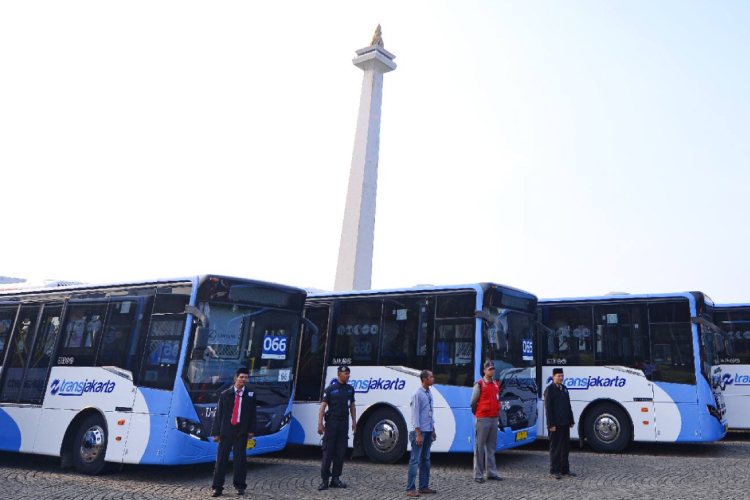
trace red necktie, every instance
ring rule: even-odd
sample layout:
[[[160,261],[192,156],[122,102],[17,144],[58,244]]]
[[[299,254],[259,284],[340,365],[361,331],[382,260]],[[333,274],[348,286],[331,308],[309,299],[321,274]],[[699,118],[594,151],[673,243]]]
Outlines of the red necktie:
[[[234,405],[233,413],[232,414],[231,424],[236,426],[238,424],[238,420],[240,404],[240,391],[236,391],[236,397]]]

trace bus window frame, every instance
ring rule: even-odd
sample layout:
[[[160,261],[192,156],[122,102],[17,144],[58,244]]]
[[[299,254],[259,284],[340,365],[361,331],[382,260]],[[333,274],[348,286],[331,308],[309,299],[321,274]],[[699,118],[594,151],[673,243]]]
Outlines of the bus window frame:
[[[19,302],[9,302],[0,302],[0,308],[4,308],[8,306],[16,307],[15,313],[11,322],[9,331],[5,341],[5,344],[2,352],[0,355],[0,367],[5,366],[7,354],[9,350],[8,347],[11,343],[12,338],[14,334],[14,328],[20,312],[20,308],[22,304]],[[0,388],[2,385],[2,377],[0,377]]]
[[[9,357],[10,349],[5,349],[3,368],[0,378],[0,405],[7,404],[16,405],[21,404],[20,401],[23,390],[23,386],[28,368],[28,361],[31,355],[36,338],[44,308],[45,302],[20,302],[12,327],[11,334],[8,338],[7,345],[10,345],[11,340],[15,340],[16,327],[20,317],[21,310],[25,307],[33,308],[37,306],[38,310],[34,326],[34,330],[31,334],[31,338],[29,342],[25,342],[25,347],[27,351],[25,355],[25,361],[18,394],[15,399],[6,401],[2,399],[6,381],[10,368],[7,364],[10,360]]]
[[[27,366],[23,376],[21,390],[18,401],[22,404],[27,404],[37,406],[41,406],[44,400],[51,370],[55,363],[56,350],[62,331],[62,324],[66,308],[66,300],[56,300],[54,299],[43,303],[39,317],[39,323],[36,330],[27,361]],[[56,337],[52,347],[52,352],[50,361],[46,369],[43,385],[44,389],[41,394],[38,402],[22,402],[23,391],[27,378],[30,367],[29,361],[34,352],[39,334],[42,324],[41,320],[44,318],[48,307],[60,307],[59,315],[60,321],[60,326]]]
[[[59,339],[67,338],[67,332],[65,331],[68,325],[70,308],[81,304],[104,305],[105,309],[102,321],[102,326],[101,331],[97,338],[93,339],[92,345],[90,348],[92,352],[92,359],[91,364],[83,364],[81,365],[73,363],[69,364],[60,364],[60,358],[70,357],[62,352],[67,349],[90,349],[85,347],[72,348],[63,346],[65,344],[58,344],[55,355],[57,359],[53,362],[53,366],[97,367],[97,362],[100,345],[107,319],[109,310],[110,298],[105,295],[104,299],[79,299],[70,297],[66,302],[61,322],[61,335],[59,335]]]

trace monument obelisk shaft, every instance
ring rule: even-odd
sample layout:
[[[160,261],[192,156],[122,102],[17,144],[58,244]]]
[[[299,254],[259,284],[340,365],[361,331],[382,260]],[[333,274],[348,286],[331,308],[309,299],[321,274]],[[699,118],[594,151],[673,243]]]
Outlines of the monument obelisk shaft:
[[[397,66],[392,60],[396,57],[384,48],[379,24],[370,46],[356,51],[357,57],[353,59],[353,64],[364,71],[363,83],[345,209],[334,290],[338,291],[370,289],[371,283],[376,203],[381,110],[384,73],[394,70]]]

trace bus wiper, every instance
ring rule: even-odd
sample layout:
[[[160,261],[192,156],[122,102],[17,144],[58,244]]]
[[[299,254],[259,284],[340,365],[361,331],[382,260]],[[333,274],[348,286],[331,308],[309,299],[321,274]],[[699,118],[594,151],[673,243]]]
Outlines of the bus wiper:
[[[696,317],[691,317],[691,323],[703,326],[709,329],[714,332],[725,336],[726,334],[721,328],[714,324],[702,318]]]
[[[269,391],[274,394],[284,398],[288,397],[287,396],[283,390],[274,388],[273,387],[260,384],[254,385],[254,389],[261,389],[261,388]]]
[[[227,326],[228,326],[235,322],[244,320],[245,319],[250,317],[259,315],[269,311],[271,309],[267,308],[263,308],[259,310],[251,313],[250,313],[235,317],[231,319],[227,322]]]

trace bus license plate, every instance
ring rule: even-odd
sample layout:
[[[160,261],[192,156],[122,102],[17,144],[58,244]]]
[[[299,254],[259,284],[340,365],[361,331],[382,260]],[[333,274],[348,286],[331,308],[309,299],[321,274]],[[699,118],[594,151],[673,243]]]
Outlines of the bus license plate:
[[[517,433],[516,432],[515,441],[520,441],[524,440],[528,438],[528,431],[521,431]]]
[[[254,449],[256,442],[256,441],[253,437],[252,439],[248,439],[246,448],[249,449]]]

